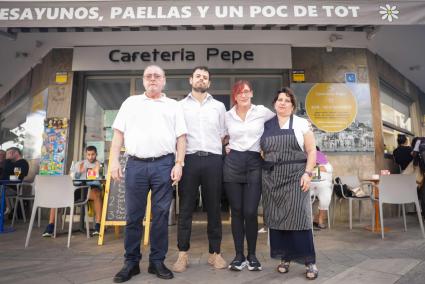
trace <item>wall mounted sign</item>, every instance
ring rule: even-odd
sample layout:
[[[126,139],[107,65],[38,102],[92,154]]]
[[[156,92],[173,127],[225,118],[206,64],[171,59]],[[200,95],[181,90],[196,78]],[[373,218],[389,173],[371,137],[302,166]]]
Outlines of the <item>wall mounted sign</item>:
[[[348,83],[356,83],[357,81],[357,77],[356,73],[348,72],[346,73],[345,74],[345,82]]]
[[[68,80],[68,76],[67,72],[56,72],[55,77],[55,83],[58,84],[66,84]]]
[[[377,0],[365,1],[350,1],[346,0],[332,1],[306,0],[302,1],[252,0],[245,0],[231,1],[231,6],[227,0],[207,1],[192,1],[185,1],[43,1],[10,1],[2,2],[0,9],[0,27],[51,27],[144,26],[184,25],[223,25],[280,24],[284,23],[289,25],[296,24],[304,25],[308,24],[327,25],[383,25],[387,24],[404,25],[410,25],[425,24],[423,13],[425,6],[425,2],[419,1],[393,1],[385,2]]]
[[[79,71],[102,70],[142,70],[147,66],[151,64],[157,64],[166,69],[191,69],[202,64],[212,69],[217,68],[235,68],[242,69],[247,68],[288,69],[292,67],[291,60],[291,47],[288,45],[266,44],[262,45],[256,44],[251,45],[180,45],[142,46],[111,46],[89,47],[74,47],[72,71]]]
[[[305,82],[305,71],[303,70],[292,70],[292,81],[295,82],[300,83]]]
[[[297,97],[297,107],[296,114],[307,119],[311,122],[316,141],[321,150],[327,152],[374,152],[374,143],[372,123],[372,113],[369,84],[363,83],[351,83],[347,84],[341,83],[295,83],[290,85]]]

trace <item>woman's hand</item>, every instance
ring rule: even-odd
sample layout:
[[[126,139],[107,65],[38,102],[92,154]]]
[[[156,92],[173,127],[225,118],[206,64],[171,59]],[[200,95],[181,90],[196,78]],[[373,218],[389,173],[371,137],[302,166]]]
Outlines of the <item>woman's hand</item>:
[[[311,178],[307,173],[304,173],[301,178],[300,181],[300,186],[302,191],[304,192],[308,191],[310,186]]]

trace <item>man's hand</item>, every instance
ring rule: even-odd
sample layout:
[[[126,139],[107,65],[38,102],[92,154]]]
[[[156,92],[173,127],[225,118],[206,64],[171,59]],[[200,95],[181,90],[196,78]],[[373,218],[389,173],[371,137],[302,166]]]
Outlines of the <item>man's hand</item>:
[[[120,165],[119,160],[113,160],[112,162],[111,160],[110,172],[111,170],[111,175],[112,179],[118,181],[122,179],[123,177],[123,175],[122,170]]]
[[[172,169],[171,172],[171,176],[170,174],[172,181],[173,181],[172,186],[176,185],[180,180],[182,176],[182,166],[180,164],[176,163]]]

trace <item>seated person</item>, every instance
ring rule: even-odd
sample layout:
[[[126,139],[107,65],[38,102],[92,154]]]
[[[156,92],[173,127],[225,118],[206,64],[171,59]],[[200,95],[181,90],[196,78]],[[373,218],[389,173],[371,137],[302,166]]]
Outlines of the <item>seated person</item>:
[[[6,158],[6,151],[2,150],[0,150],[0,179],[2,176],[3,171]]]
[[[398,147],[393,151],[393,155],[395,163],[399,165],[401,171],[405,170],[408,165],[412,160],[412,154],[411,156],[412,148],[409,144],[408,146],[408,141],[406,136],[402,134],[399,134],[397,138]]]
[[[20,149],[16,147],[12,147],[6,150],[6,156],[6,160],[5,160],[1,178],[3,180],[9,180],[11,175],[15,175],[15,168],[20,168],[20,173],[18,177],[19,180],[23,180],[28,174],[29,170],[29,165],[26,160],[22,158],[22,153]],[[11,196],[16,195],[16,186],[12,185],[7,187],[6,192],[6,196]],[[11,213],[11,206],[7,197],[6,199],[6,206],[5,215]]]
[[[75,165],[74,172],[76,179],[80,178],[85,179],[86,177],[87,169],[91,169],[98,173],[99,173],[100,163],[97,159],[97,150],[95,146],[88,146],[85,153],[86,159],[79,162]],[[90,188],[89,200],[92,200],[94,204],[95,220],[95,228],[92,235],[99,235],[100,227],[100,223],[102,208],[102,187],[99,181],[92,181],[86,183]],[[55,209],[52,208],[50,211],[49,223],[46,228],[42,236],[45,237],[49,237],[53,236],[55,219]],[[82,199],[77,196],[76,195],[76,199],[80,201]],[[79,183],[74,185],[80,185]]]
[[[405,174],[411,174],[416,176],[417,190],[418,198],[422,212],[422,217],[425,217],[425,178],[424,180],[425,174],[425,151],[421,151],[419,147],[421,143],[420,139],[416,137],[412,141],[412,145],[411,143],[413,149],[412,153],[413,159],[402,173]]]
[[[320,169],[320,181],[315,181],[313,176],[313,181],[310,186],[310,193],[318,197],[319,203],[318,209],[319,209],[318,215],[314,217],[315,221],[312,223],[316,229],[322,229],[326,228],[325,221],[326,211],[329,210],[329,206],[331,201],[333,187],[332,186],[332,167],[324,153],[320,151],[319,147],[316,146],[317,153],[316,155],[317,173]],[[318,176],[315,178],[319,178]]]

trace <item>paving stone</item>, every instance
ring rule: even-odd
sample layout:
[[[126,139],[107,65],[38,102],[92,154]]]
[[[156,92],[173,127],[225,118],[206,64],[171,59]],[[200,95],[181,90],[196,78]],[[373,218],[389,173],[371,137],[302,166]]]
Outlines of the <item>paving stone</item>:
[[[403,259],[398,258],[394,259],[369,259],[364,261],[355,267],[362,269],[366,269],[382,272],[401,275],[405,274],[422,261],[415,259]]]
[[[381,284],[386,284],[395,283],[400,277],[400,275],[386,273],[370,270],[363,269],[356,267],[352,267],[340,273],[324,282],[326,284],[338,284],[342,283],[347,284],[362,284],[366,283]]]

